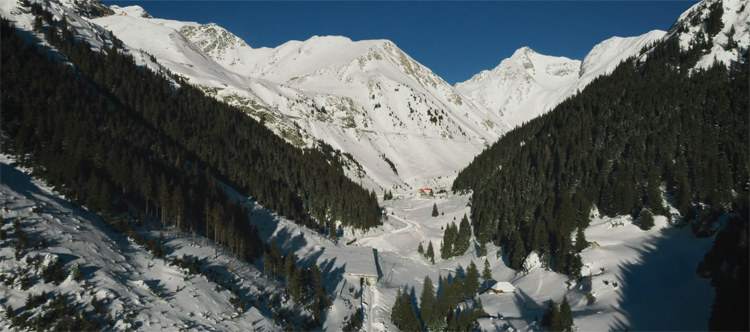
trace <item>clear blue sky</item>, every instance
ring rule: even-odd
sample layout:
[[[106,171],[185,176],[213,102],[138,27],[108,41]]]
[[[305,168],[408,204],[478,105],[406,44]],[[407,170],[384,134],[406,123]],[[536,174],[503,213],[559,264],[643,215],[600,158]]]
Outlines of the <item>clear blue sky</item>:
[[[582,60],[594,45],[613,36],[627,37],[639,35],[654,29],[667,30],[680,14],[699,1],[487,1],[471,2],[441,1],[437,2],[419,1],[412,2],[380,1],[331,2],[313,1],[292,2],[280,1],[147,1],[106,0],[107,5],[116,4],[120,6],[139,5],[154,17],[204,23],[214,22],[243,39],[252,47],[275,47],[289,40],[305,40],[314,35],[343,35],[353,40],[374,39],[389,39],[417,61],[428,67],[451,84],[466,80],[483,69],[492,69],[520,47],[528,46],[539,53]]]

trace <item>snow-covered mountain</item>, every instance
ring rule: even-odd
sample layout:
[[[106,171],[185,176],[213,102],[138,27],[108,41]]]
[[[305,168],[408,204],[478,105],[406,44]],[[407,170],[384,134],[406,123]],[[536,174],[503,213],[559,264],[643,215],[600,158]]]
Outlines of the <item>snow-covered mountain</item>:
[[[387,40],[354,41],[342,36],[313,37],[304,41],[290,41],[274,48],[255,48],[220,26],[154,18],[139,6],[107,8],[95,0],[61,0],[50,2],[51,8],[66,15],[77,33],[97,47],[110,43],[107,29],[124,42],[125,50],[134,54],[136,61],[153,69],[175,73],[216,98],[241,108],[293,144],[303,147],[317,146],[320,141],[346,153],[339,155],[350,176],[370,189],[393,188],[411,189],[424,186],[447,186],[456,172],[477,154],[511,128],[542,114],[583,88],[598,76],[608,74],[625,58],[635,55],[647,45],[664,37],[665,32],[655,30],[638,37],[608,39],[593,48],[583,61],[542,55],[528,48],[520,49],[494,69],[481,72],[469,80],[453,87]],[[721,61],[735,60],[740,49],[750,41],[747,11],[741,0],[722,1],[724,29],[711,39],[712,47],[697,65],[706,66],[716,57]],[[698,37],[698,30],[707,28],[692,17],[708,18],[710,6],[719,0],[710,0],[695,6],[682,15],[668,34],[679,33],[685,48]],[[0,6],[4,15],[31,30],[30,15],[20,10],[16,3],[5,1]],[[725,49],[732,26],[738,47]]]
[[[128,16],[146,18],[154,18],[150,14],[146,12],[143,8],[139,6],[134,6],[122,7],[115,5],[109,7],[113,13],[112,14],[124,16],[126,15]]]
[[[353,41],[345,37],[332,36],[322,37],[315,36],[305,41],[290,41],[276,48],[253,49],[240,39],[217,25],[148,18],[140,8],[126,7],[115,10],[125,14],[96,18],[94,22],[112,31],[131,48],[143,50],[154,56],[160,64],[218,98],[241,107],[291,142],[300,146],[313,146],[319,140],[350,154],[353,159],[348,160],[350,175],[369,188],[413,188],[425,185],[447,186],[451,177],[479,152],[509,129],[500,118],[461,96],[453,87],[387,40]]]
[[[706,0],[695,5],[682,14],[668,32],[654,30],[640,36],[624,38],[613,37],[598,44],[591,50],[582,62],[565,58],[541,55],[526,47],[519,49],[510,58],[503,60],[495,69],[482,71],[467,81],[456,84],[456,89],[477,103],[500,115],[507,124],[514,127],[545,113],[564,100],[584,88],[598,76],[607,75],[622,61],[632,56],[637,56],[647,45],[676,35],[683,49],[696,46],[702,40],[709,44],[703,56],[697,61],[696,68],[705,68],[717,61],[728,65],[737,60],[741,52],[746,52],[750,41],[750,8],[744,0]],[[710,29],[713,9],[724,26],[712,36]]]
[[[539,54],[527,47],[520,48],[510,58],[503,60],[495,69],[482,71],[467,81],[456,84],[456,90],[501,116],[504,121],[511,126],[518,126],[546,112],[590,83],[595,77],[608,74],[623,60],[638,53],[643,47],[663,37],[666,32],[655,30],[640,36],[627,38],[614,37],[597,44],[586,57],[583,62],[562,57],[556,57]]]
[[[730,65],[732,61],[737,61],[741,53],[747,52],[750,45],[750,7],[747,0],[705,0],[696,4],[682,14],[669,30],[667,36],[677,36],[682,49],[694,47],[700,47],[699,43],[705,42],[707,46],[702,57],[697,61],[696,68],[705,68],[717,61],[726,65]],[[712,20],[720,19],[721,25],[716,25],[717,29],[712,29]]]

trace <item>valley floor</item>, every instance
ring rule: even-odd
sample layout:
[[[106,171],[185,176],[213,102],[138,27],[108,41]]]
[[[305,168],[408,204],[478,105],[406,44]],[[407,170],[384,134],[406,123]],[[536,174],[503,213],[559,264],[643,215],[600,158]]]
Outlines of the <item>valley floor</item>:
[[[632,330],[706,330],[714,293],[708,280],[699,278],[695,271],[698,264],[713,243],[713,238],[696,238],[687,227],[682,229],[668,225],[666,217],[656,216],[656,227],[644,232],[628,217],[611,218],[595,216],[585,234],[589,242],[596,243],[582,252],[584,278],[575,281],[537,266],[527,273],[517,273],[506,265],[496,246],[488,246],[488,258],[495,281],[508,281],[517,288],[514,294],[498,294],[486,293],[479,296],[487,313],[494,317],[480,320],[481,328],[488,331],[504,330],[537,331],[543,330],[537,325],[550,298],[559,303],[566,295],[572,308],[575,325],[579,331]],[[417,299],[421,293],[424,276],[429,276],[433,281],[462,273],[472,260],[481,271],[485,257],[477,257],[474,245],[464,256],[444,261],[438,257],[444,229],[452,220],[458,224],[464,214],[469,214],[469,196],[449,196],[432,199],[415,197],[385,201],[388,219],[380,229],[361,235],[348,235],[357,238],[355,244],[370,246],[378,251],[383,274],[378,285],[380,297],[374,330],[397,330],[390,322],[389,315],[398,288],[407,284]],[[416,250],[421,241],[426,249],[428,241],[432,241],[436,254],[436,264],[432,265]],[[431,217],[433,203],[437,203],[441,216]],[[587,292],[597,299],[589,304]]]
[[[11,305],[18,313],[29,293],[63,292],[80,306],[90,303],[94,295],[104,300],[115,321],[114,327],[123,329],[130,323],[139,329],[278,330],[264,306],[240,313],[229,303],[233,293],[198,275],[188,275],[181,269],[170,266],[124,236],[113,231],[97,217],[83,208],[75,207],[11,164],[12,160],[1,157],[0,203],[5,203],[3,226],[10,238],[0,244],[0,272],[7,275],[22,274],[39,275],[25,260],[28,255],[57,256],[67,270],[76,264],[86,279],[81,283],[69,277],[58,286],[44,283],[34,276],[29,290],[22,290],[15,285],[0,284],[0,304],[5,311]],[[489,331],[509,330],[542,331],[538,324],[549,298],[559,302],[565,294],[572,307],[575,325],[579,331],[610,330],[705,330],[714,294],[708,280],[700,279],[695,272],[698,263],[713,244],[713,238],[696,239],[687,228],[681,229],[668,225],[665,217],[656,217],[656,227],[644,232],[627,217],[609,218],[595,216],[586,232],[588,241],[597,243],[582,252],[585,278],[575,281],[537,266],[527,273],[517,273],[508,267],[496,247],[488,245],[488,256],[494,280],[511,282],[517,288],[513,294],[480,294],[484,309],[493,317],[480,320],[481,329]],[[432,199],[402,194],[399,199],[385,201],[386,219],[381,227],[366,232],[346,230],[340,238],[333,240],[272,214],[253,201],[229,189],[229,193],[240,199],[251,211],[251,221],[260,229],[263,240],[277,239],[283,254],[294,251],[304,266],[316,261],[323,274],[326,289],[334,301],[327,314],[324,330],[338,331],[358,308],[364,312],[363,329],[369,331],[397,331],[390,321],[390,311],[398,288],[408,286],[415,300],[421,294],[423,277],[428,276],[434,281],[461,273],[473,261],[481,270],[485,257],[477,257],[474,245],[465,255],[449,260],[439,259],[439,250],[444,228],[452,221],[459,222],[464,214],[469,214],[469,196],[444,194]],[[168,257],[172,259],[186,254],[201,258],[213,269],[234,277],[243,293],[251,297],[266,298],[280,290],[278,283],[262,276],[262,266],[239,263],[220,253],[216,260],[211,242],[201,238],[167,236]],[[45,238],[48,248],[28,249],[20,260],[14,259],[12,221],[18,219],[31,238]],[[431,240],[436,252],[436,265],[432,264],[416,251],[420,241],[426,247]],[[377,284],[362,283],[359,273],[374,273],[378,279]],[[440,216],[431,217],[433,203],[437,203]],[[8,329],[8,321],[0,320],[0,328]],[[31,212],[33,207],[42,207],[43,213]],[[588,292],[597,299],[591,304],[587,297]]]

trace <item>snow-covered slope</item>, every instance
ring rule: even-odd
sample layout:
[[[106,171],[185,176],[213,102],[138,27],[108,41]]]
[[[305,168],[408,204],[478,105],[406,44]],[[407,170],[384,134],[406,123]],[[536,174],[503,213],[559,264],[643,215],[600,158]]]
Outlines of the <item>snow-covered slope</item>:
[[[120,15],[122,16],[127,15],[132,17],[149,18],[154,18],[144,10],[142,7],[135,5],[134,6],[120,7],[116,5],[113,5],[109,7],[112,11],[114,15]]]
[[[623,60],[638,53],[643,47],[663,37],[664,31],[655,30],[640,36],[627,38],[613,37],[595,46],[582,62],[562,57],[554,57],[539,54],[527,47],[519,49],[510,58],[503,60],[495,69],[482,71],[467,81],[456,84],[456,89],[478,103],[501,116],[504,121],[512,126],[518,126],[546,112],[590,83],[596,77],[609,74]]]
[[[737,61],[740,53],[747,52],[750,42],[750,7],[747,0],[705,0],[696,4],[682,14],[669,30],[668,36],[675,36],[679,38],[681,49],[687,49],[701,42],[701,39],[709,44],[704,54],[697,62],[695,68],[707,68],[716,61],[729,65],[733,61]],[[711,19],[711,13],[714,9],[720,17],[723,27],[714,35],[710,34],[708,24]],[[729,45],[730,37],[736,45]]]
[[[96,23],[110,29],[132,49],[141,49],[155,56],[161,65],[202,87],[204,91],[229,103],[242,107],[290,142],[302,146],[313,146],[319,140],[353,155],[348,174],[367,187],[381,192],[381,188],[414,188],[424,186],[448,186],[451,177],[488,144],[500,137],[508,128],[499,117],[462,97],[454,88],[387,40],[353,41],[344,37],[313,37],[306,41],[291,41],[274,49],[252,49],[243,41],[217,25],[116,15],[94,19]],[[141,12],[134,9],[123,12]]]
[[[104,45],[112,45],[112,41],[107,30],[97,25],[90,22],[90,17],[97,17],[114,13],[110,9],[97,0],[59,0],[61,1],[49,2],[48,10],[53,14],[53,19],[60,21],[65,17],[69,26],[73,28],[78,38],[85,40],[95,49],[99,49]],[[18,28],[28,31],[33,31],[33,23],[34,17],[29,7],[23,5],[21,1],[15,1],[12,0],[0,2],[0,15],[9,20]]]
[[[570,59],[562,57],[552,57],[539,54],[527,47],[518,50],[508,59],[503,60],[497,67],[490,71],[482,71],[469,80],[456,85],[457,89],[472,99],[500,115],[508,123],[513,126],[518,125],[548,110],[556,104],[558,99],[565,96],[568,88],[574,84],[578,76],[580,61]]]
[[[71,308],[92,312],[90,304],[94,297],[103,302],[104,314],[112,317],[113,327],[102,325],[105,330],[202,330],[247,331],[258,329],[269,331],[279,330],[268,316],[254,307],[241,314],[229,303],[235,296],[231,291],[199,275],[191,275],[179,268],[168,264],[120,233],[115,232],[98,216],[81,207],[75,207],[48,187],[13,166],[13,159],[0,154],[0,201],[3,205],[1,228],[9,234],[0,247],[0,274],[4,277],[0,287],[0,315],[0,330],[11,330],[5,312],[12,306],[17,316],[27,312],[31,319],[37,318],[46,308],[30,308],[24,304],[28,296],[42,293],[47,297],[59,293],[67,297]],[[166,242],[169,248],[168,256],[171,260],[184,254],[196,257],[204,262],[204,269],[212,268],[224,276],[236,278],[240,293],[260,297],[280,291],[252,265],[235,261],[225,254],[214,260],[212,246],[194,245],[189,237],[169,237]],[[59,260],[68,277],[58,285],[43,280],[40,269],[31,264],[35,257],[41,258],[44,266]],[[19,233],[12,224],[17,221],[31,243],[45,243],[41,246],[27,246],[16,260],[14,248],[19,239]],[[28,277],[30,287],[24,289],[20,281],[24,276]],[[75,266],[81,273],[81,280],[74,279],[72,272]],[[153,231],[148,237],[156,238],[160,235]],[[142,234],[149,234],[143,226]],[[226,272],[231,267],[234,273]]]

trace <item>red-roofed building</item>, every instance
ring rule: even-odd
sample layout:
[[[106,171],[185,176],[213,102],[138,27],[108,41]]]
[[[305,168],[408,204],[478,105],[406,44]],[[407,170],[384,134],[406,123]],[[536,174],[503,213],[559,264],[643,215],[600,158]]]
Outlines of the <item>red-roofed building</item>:
[[[430,188],[425,188],[423,189],[419,189],[419,190],[421,197],[429,197],[433,196],[433,190]]]

